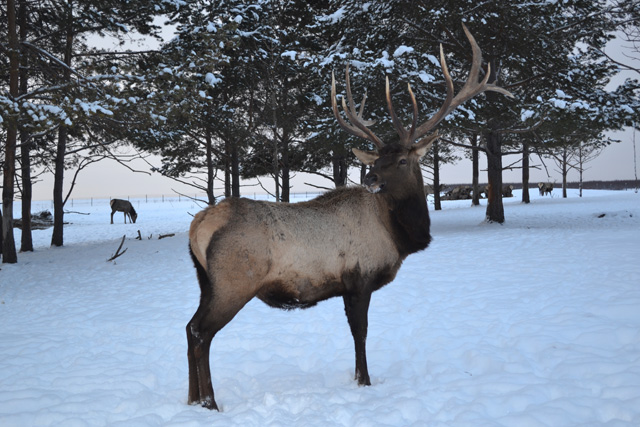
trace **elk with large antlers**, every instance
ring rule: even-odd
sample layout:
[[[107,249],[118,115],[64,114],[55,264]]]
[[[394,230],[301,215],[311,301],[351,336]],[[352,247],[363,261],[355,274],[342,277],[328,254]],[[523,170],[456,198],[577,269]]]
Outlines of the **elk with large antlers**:
[[[310,201],[294,204],[275,203],[238,198],[229,198],[196,214],[189,231],[190,249],[201,290],[200,305],[187,327],[189,374],[189,402],[218,410],[212,386],[209,357],[212,337],[231,320],[246,303],[256,296],[270,306],[287,309],[306,308],[331,297],[342,296],[355,345],[355,376],[359,385],[370,385],[365,348],[371,293],[392,281],[405,258],[410,254],[425,249],[430,243],[430,223],[419,160],[427,152],[437,135],[425,136],[448,114],[465,101],[484,91],[491,90],[508,94],[506,90],[478,80],[482,53],[465,26],[465,31],[473,49],[473,62],[468,80],[457,96],[453,97],[453,84],[441,49],[440,59],[447,87],[447,96],[440,110],[424,124],[417,126],[417,103],[409,86],[409,91],[413,105],[413,119],[410,129],[405,129],[394,112],[387,78],[386,95],[389,111],[401,142],[385,144],[369,128],[372,123],[363,119],[364,98],[359,112],[352,99],[348,67],[346,74],[346,91],[348,103],[343,98],[342,105],[349,124],[340,115],[336,101],[335,78],[332,78],[331,100],[335,116],[343,130],[374,143],[377,152],[353,151],[360,160],[371,167],[363,187],[337,189]]]

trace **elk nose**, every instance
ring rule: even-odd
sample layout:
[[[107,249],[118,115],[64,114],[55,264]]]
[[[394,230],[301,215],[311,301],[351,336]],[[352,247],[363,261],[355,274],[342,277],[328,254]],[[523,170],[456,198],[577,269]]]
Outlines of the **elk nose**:
[[[375,185],[376,184],[378,180],[378,176],[377,175],[372,173],[368,173],[365,177],[364,184],[367,186]]]
[[[376,193],[382,191],[385,186],[385,183],[379,180],[379,178],[376,174],[370,173],[365,176],[364,184],[369,192]]]

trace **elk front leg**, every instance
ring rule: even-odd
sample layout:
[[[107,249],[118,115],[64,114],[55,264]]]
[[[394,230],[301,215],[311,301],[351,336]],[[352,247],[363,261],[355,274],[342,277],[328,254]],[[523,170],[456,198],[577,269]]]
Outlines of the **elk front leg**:
[[[371,385],[367,366],[366,355],[366,342],[368,323],[368,310],[371,294],[367,292],[360,294],[351,294],[343,296],[345,307],[345,311],[354,340],[356,364],[355,369],[355,377],[359,385]]]

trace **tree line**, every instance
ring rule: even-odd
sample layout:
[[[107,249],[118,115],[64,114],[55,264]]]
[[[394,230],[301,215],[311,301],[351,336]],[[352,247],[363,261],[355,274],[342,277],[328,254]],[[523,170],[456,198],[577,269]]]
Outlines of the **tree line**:
[[[521,154],[523,188],[528,188],[529,159],[534,154],[571,157],[575,153],[593,153],[610,142],[603,132],[636,124],[639,108],[637,81],[628,81],[611,91],[604,88],[624,65],[609,59],[604,46],[621,30],[631,41],[637,34],[640,7],[635,1],[539,0],[479,3],[471,0],[390,1],[336,1],[262,0],[258,1],[146,0],[127,2],[108,0],[8,0],[0,7],[2,51],[0,98],[3,190],[1,246],[3,262],[17,262],[13,230],[13,199],[21,198],[23,223],[20,251],[33,251],[29,224],[31,191],[35,170],[53,173],[54,222],[51,245],[63,246],[64,206],[83,167],[109,157],[127,165],[132,155],[123,153],[123,147],[133,147],[133,152],[160,155],[163,163],[154,171],[188,184],[207,194],[207,203],[215,203],[214,182],[223,181],[225,197],[240,197],[240,179],[257,177],[274,180],[275,200],[288,202],[291,176],[298,171],[321,175],[335,187],[346,185],[348,168],[358,167],[350,148],[373,149],[341,131],[334,119],[329,98],[332,71],[344,91],[344,69],[350,63],[354,94],[368,94],[365,118],[375,120],[375,133],[393,139],[394,132],[383,95],[385,74],[390,76],[392,94],[401,118],[411,117],[406,84],[411,84],[423,119],[438,110],[447,92],[437,56],[441,44],[454,82],[464,82],[472,56],[461,26],[465,22],[483,50],[483,73],[490,72],[489,81],[512,91],[515,101],[488,93],[466,104],[440,126],[441,139],[426,159],[423,167],[438,189],[440,164],[457,161],[457,146],[474,160],[474,183],[478,182],[477,158],[486,155],[490,192],[486,215],[489,221],[504,222],[501,192],[504,154]],[[153,50],[124,48],[126,40],[140,36],[159,39],[163,24],[175,29],[174,36]],[[98,35],[119,41],[118,47],[105,48],[92,41]],[[71,183],[69,192],[63,194],[65,180]]]

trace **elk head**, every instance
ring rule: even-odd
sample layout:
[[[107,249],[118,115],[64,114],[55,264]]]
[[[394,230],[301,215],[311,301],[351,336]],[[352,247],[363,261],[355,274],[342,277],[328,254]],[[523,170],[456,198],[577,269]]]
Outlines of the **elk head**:
[[[418,109],[416,100],[410,85],[408,89],[413,108],[413,116],[411,126],[407,129],[398,118],[392,104],[388,76],[386,80],[386,94],[387,106],[395,129],[399,137],[399,142],[386,144],[368,128],[376,122],[365,120],[362,116],[366,100],[366,93],[361,103],[359,111],[356,111],[351,93],[349,67],[346,68],[346,99],[342,98],[343,111],[350,123],[346,122],[339,113],[336,98],[335,77],[332,72],[332,88],[331,95],[333,112],[340,126],[349,133],[372,142],[377,150],[372,152],[353,149],[354,154],[366,165],[372,168],[366,176],[364,184],[369,191],[375,193],[388,193],[400,199],[405,192],[413,192],[417,188],[423,188],[422,178],[419,161],[427,152],[433,143],[439,136],[436,132],[426,135],[450,113],[467,100],[484,91],[494,91],[513,97],[510,92],[493,84],[487,84],[490,73],[488,69],[483,80],[479,82],[479,74],[482,62],[481,50],[464,23],[463,28],[472,48],[473,58],[468,78],[461,90],[455,97],[453,83],[445,61],[442,45],[440,47],[440,61],[446,84],[447,96],[441,107],[430,119],[418,126]]]

